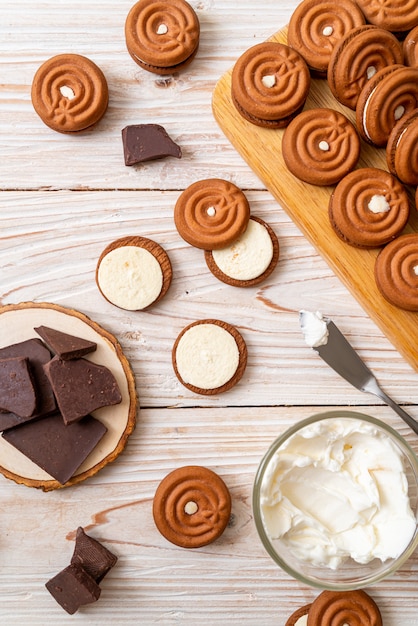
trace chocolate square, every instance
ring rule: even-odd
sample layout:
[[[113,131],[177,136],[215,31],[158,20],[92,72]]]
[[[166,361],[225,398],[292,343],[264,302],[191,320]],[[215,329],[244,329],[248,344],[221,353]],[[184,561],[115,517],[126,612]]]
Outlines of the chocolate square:
[[[95,602],[99,599],[101,592],[100,588],[95,581],[82,567],[75,564],[71,564],[60,572],[46,583],[45,586],[57,602],[68,614],[74,614],[81,606]]]
[[[97,343],[78,337],[44,326],[39,326],[34,329],[44,341],[52,353],[64,360],[68,360],[82,357],[89,353],[94,352],[97,348]]]
[[[71,563],[82,566],[95,581],[99,583],[114,565],[117,561],[117,557],[99,542],[85,533],[83,528],[79,527],[77,530],[75,547]]]
[[[38,420],[28,422],[17,427],[8,430],[2,434],[3,438],[59,482],[64,485],[73,475],[108,430],[102,423],[91,416],[85,417],[82,421],[66,426],[60,413],[56,413]]]

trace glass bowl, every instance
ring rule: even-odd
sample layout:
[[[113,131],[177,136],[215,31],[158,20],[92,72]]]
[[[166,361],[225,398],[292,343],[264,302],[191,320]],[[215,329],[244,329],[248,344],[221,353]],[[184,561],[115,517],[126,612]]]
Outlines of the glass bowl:
[[[263,457],[256,474],[253,491],[253,510],[256,527],[265,549],[275,562],[292,577],[316,588],[342,591],[356,589],[371,585],[392,574],[402,566],[413,553],[418,544],[418,459],[406,441],[392,428],[378,419],[354,411],[337,410],[317,414],[299,422],[276,439]],[[390,539],[381,541],[385,551],[394,537],[406,537],[400,554],[388,557],[373,558],[367,562],[357,562],[366,558],[356,555],[344,557],[338,565],[321,558],[324,524],[327,532],[325,541],[329,543],[329,530],[342,537],[338,519],[345,521],[357,506],[350,490],[344,491],[344,482],[340,486],[343,494],[349,494],[349,510],[344,509],[344,516],[338,516],[339,503],[335,511],[335,494],[328,496],[328,486],[323,493],[322,485],[327,484],[328,473],[313,476],[309,473],[312,466],[318,467],[318,448],[314,437],[309,441],[304,437],[303,442],[308,441],[309,455],[303,447],[303,455],[294,451],[301,431],[322,432],[327,440],[341,418],[360,422],[346,422],[348,428],[355,428],[356,435],[351,439],[342,438],[335,451],[340,466],[342,455],[351,454],[351,468],[355,470],[369,452],[366,445],[356,444],[358,430],[371,430],[373,442],[381,440],[399,455],[399,468],[412,513],[403,529],[408,528],[408,533],[396,532],[396,527],[385,535]],[[290,518],[289,509],[280,516],[282,526],[279,531],[268,532],[274,522],[277,530],[277,517],[270,507],[271,497],[281,500],[277,484],[277,454],[281,457],[280,467],[297,467],[297,475],[281,483],[280,492],[288,502],[295,499],[296,505],[321,518],[321,538],[318,542],[314,531],[309,524],[310,531],[306,534],[303,528],[289,543],[287,530]],[[381,468],[377,466],[378,473],[366,471],[361,474],[366,480],[366,491],[374,488],[375,481],[381,485],[375,490],[379,497],[388,501],[396,511],[401,508],[398,496],[402,489],[398,490]],[[362,528],[358,543],[369,548],[370,542],[364,543],[365,532]],[[345,473],[333,466],[334,477],[339,481]],[[367,484],[368,475],[373,475],[371,486]],[[369,515],[363,504],[362,515]],[[300,487],[301,475],[305,485]],[[317,547],[321,546],[319,558]],[[307,457],[317,459],[312,462]],[[270,503],[266,505],[266,497]],[[334,458],[331,454],[331,464]]]

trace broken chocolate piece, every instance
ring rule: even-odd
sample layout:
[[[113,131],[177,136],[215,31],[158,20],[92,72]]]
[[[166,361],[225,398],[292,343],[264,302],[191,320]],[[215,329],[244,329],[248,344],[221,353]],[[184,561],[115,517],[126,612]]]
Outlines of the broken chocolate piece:
[[[44,371],[43,367],[51,358],[50,352],[40,339],[35,338],[0,348],[0,359],[19,357],[24,357],[28,359],[31,373],[34,382],[37,400],[37,406],[35,412],[27,419],[32,419],[50,414],[56,410],[56,403],[52,388]],[[0,432],[27,421],[11,411],[7,413],[0,413]]]
[[[34,329],[43,340],[51,351],[62,359],[65,360],[80,358],[96,350],[98,345],[94,342],[78,337],[44,326],[40,326]]]
[[[84,358],[69,361],[65,361],[56,356],[46,364],[44,368],[55,394],[56,400],[64,421],[67,425],[77,421],[97,409],[106,406],[120,404],[122,397],[116,379],[110,370],[105,366],[96,364]]]
[[[57,413],[38,420],[31,421],[6,431],[1,435],[4,439],[54,478],[61,484],[65,484],[73,475],[108,430],[102,423],[91,416],[85,417],[82,421],[66,426],[61,415]]]
[[[117,557],[99,542],[85,533],[83,528],[79,527],[77,530],[75,547],[71,562],[73,564],[81,565],[87,572],[98,584],[114,565],[117,561]]]
[[[141,124],[126,126],[122,131],[122,136],[124,152],[125,165],[129,166],[138,163],[159,159],[169,156],[181,158],[182,154],[181,149],[169,136],[166,131],[161,125],[155,124]]]
[[[60,572],[46,583],[45,586],[60,606],[71,615],[75,613],[81,606],[95,602],[100,598],[101,590],[96,582],[82,567],[75,564],[71,564]]]
[[[36,406],[36,395],[31,373],[29,369],[29,362],[27,358],[23,357],[9,357],[11,358],[0,359],[0,406],[1,410],[14,413],[21,418],[28,418],[34,413]]]

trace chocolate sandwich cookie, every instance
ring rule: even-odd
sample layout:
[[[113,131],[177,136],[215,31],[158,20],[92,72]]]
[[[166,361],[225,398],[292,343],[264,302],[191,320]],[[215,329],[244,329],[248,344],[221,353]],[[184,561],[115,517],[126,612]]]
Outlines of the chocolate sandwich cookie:
[[[214,472],[208,468],[197,466],[186,466],[177,469],[168,474],[160,483],[156,491],[153,502],[153,515],[155,523],[160,533],[170,542],[183,548],[198,548],[209,544],[218,539],[225,529],[230,518],[231,510],[231,498],[229,490],[223,480]]]
[[[384,68],[377,73],[362,90],[356,106],[356,118],[357,126],[361,136],[369,143],[379,147],[386,146],[390,134],[396,124],[402,117],[418,107],[418,68],[406,67],[399,64]]]
[[[168,255],[162,247],[154,241],[143,237],[133,236],[118,239],[108,245],[99,257],[96,269],[96,283],[102,295],[110,302],[120,308],[133,311],[142,310],[159,301],[168,291],[172,278],[172,267]]]
[[[231,81],[231,92],[232,100],[237,110],[244,119],[258,126],[269,128],[281,128],[286,126],[289,122],[303,107],[310,89],[310,74],[306,63],[300,54],[287,45],[274,42],[264,42],[247,49],[239,58],[233,67]]]
[[[350,31],[354,28],[365,24],[365,17],[355,2],[351,0],[340,0],[336,2],[332,0],[302,0],[290,18],[288,29],[288,44],[304,58],[308,66],[315,74],[322,75],[326,74],[332,51],[339,41]]]
[[[183,191],[176,202],[174,210],[174,217],[175,225],[181,237],[192,246],[207,250],[219,249],[232,243],[246,230],[250,216],[250,207],[246,196],[237,186],[230,182],[222,179],[205,179],[194,183]]]
[[[183,329],[175,341],[172,352],[172,362],[175,373],[180,382],[187,388],[195,393],[206,395],[219,394],[232,388],[241,378],[245,370],[247,361],[247,349],[244,339],[235,327],[225,322],[214,319],[205,319],[194,322]]]
[[[335,184],[354,168],[360,156],[360,139],[354,126],[346,116],[339,112],[328,108],[318,108],[304,111],[291,122],[284,132],[282,143],[282,152],[285,163],[291,173],[300,179],[311,184],[323,186]]]
[[[413,311],[418,311],[418,233],[410,233],[398,237],[384,247],[377,257],[375,265],[375,277],[377,286],[385,299],[392,304],[402,309]]]
[[[100,120],[106,111],[109,98],[107,81],[101,69],[94,63],[86,57],[75,54],[62,54],[53,57],[46,61],[37,71],[32,82],[31,97],[34,108],[44,123],[55,131],[66,133],[81,131],[91,126]]]
[[[416,0],[355,0],[364,14],[368,22],[375,25],[392,32],[401,34],[414,28],[418,23],[418,5]]]
[[[401,44],[393,34],[383,29],[370,25],[364,25],[354,28],[349,32],[337,43],[332,52],[328,67],[327,78],[330,89],[335,98],[341,103],[354,110],[361,91],[372,77],[381,69],[390,65],[403,63],[403,52]]]
[[[357,590],[340,592],[327,590],[322,592],[313,602],[309,610],[307,622],[307,626],[341,626],[345,625],[350,626],[382,626],[382,620],[379,608],[372,598],[368,594],[362,590]]]
[[[329,212],[330,222],[337,235],[343,240],[353,246],[367,248],[377,247],[385,244],[400,234],[408,220],[410,209],[408,194],[401,182],[393,175],[381,169],[373,168],[361,168],[350,173],[339,182],[331,195],[329,205]]]
[[[411,67],[418,67],[418,25],[407,34],[404,40],[403,44],[404,60],[404,64]]]
[[[268,224],[259,218],[252,216],[244,233],[230,245],[218,250],[205,251],[205,258],[208,268],[218,279],[227,284],[238,287],[250,287],[258,284],[268,277],[273,271],[279,259],[279,243],[276,234]]]
[[[307,618],[308,614],[311,604],[307,605],[303,606],[298,609],[290,616],[286,622],[285,626],[307,626]]]
[[[184,0],[140,0],[130,10],[125,23],[125,35],[127,49],[134,61],[144,69],[157,74],[164,75],[181,70],[189,64],[196,54],[199,46],[200,26],[198,18],[192,7]]]
[[[418,185],[418,108],[407,114],[405,114],[394,127],[390,134],[386,148],[386,157],[389,170],[402,181],[407,184],[414,185]]]

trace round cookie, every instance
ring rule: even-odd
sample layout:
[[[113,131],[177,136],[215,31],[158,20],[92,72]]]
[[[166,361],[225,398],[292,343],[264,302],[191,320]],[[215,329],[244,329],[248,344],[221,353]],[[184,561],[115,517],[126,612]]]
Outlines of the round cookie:
[[[108,245],[99,257],[96,270],[96,283],[101,293],[109,302],[122,309],[135,311],[145,309],[162,298],[166,293],[171,283],[172,277],[172,269],[170,260],[164,249],[158,243],[143,237],[133,236],[120,238]]]
[[[311,605],[312,604],[308,604],[298,609],[290,616],[286,622],[285,626],[307,626],[307,618]]]
[[[357,127],[362,137],[369,143],[379,147],[386,146],[390,134],[397,122],[406,114],[418,107],[418,69],[397,64],[384,68],[375,74],[363,89],[359,97],[356,107],[356,117]]]
[[[412,185],[418,185],[418,109],[415,109],[401,118],[390,133],[386,149],[386,157],[389,170],[403,182]]]
[[[372,598],[368,594],[362,590],[358,590],[341,592],[328,590],[322,592],[313,602],[309,610],[307,624],[307,626],[343,626],[347,623],[347,626],[382,626],[382,620],[379,608]]]
[[[205,251],[205,258],[208,268],[218,279],[227,284],[238,287],[250,287],[258,284],[267,278],[272,272],[276,266],[279,258],[279,243],[276,235],[271,227],[265,222],[259,218],[251,216],[246,230],[240,237],[227,247],[217,250]]]
[[[197,548],[207,545],[219,538],[224,531],[229,521],[231,513],[231,498],[229,490],[223,480],[213,471],[201,466],[184,466],[169,473],[160,483],[156,491],[153,501],[153,515],[156,526],[162,535],[170,542],[184,548]]]
[[[345,35],[333,49],[328,66],[327,78],[330,89],[335,98],[341,103],[353,110],[355,109],[361,91],[372,77],[381,69],[390,65],[403,63],[403,52],[401,44],[392,33],[372,25],[365,25],[353,29]]]
[[[244,339],[235,327],[225,322],[214,319],[205,319],[194,322],[183,329],[175,341],[172,352],[172,362],[175,373],[180,382],[187,388],[195,393],[203,395],[212,395],[224,392],[232,388],[241,378],[245,370],[247,361],[247,349]]]
[[[316,74],[322,75],[326,74],[332,51],[339,41],[350,31],[354,28],[365,24],[365,17],[356,3],[351,0],[340,0],[336,2],[332,0],[304,0],[297,6],[290,19],[288,29],[288,44],[304,58],[309,68]]]
[[[330,222],[337,235],[346,242],[356,247],[371,248],[383,245],[390,241],[400,234],[408,220],[410,210],[408,194],[405,188],[396,177],[381,169],[373,168],[361,168],[350,173],[339,182],[331,195],[329,205],[329,212]]]
[[[125,24],[125,36],[127,49],[134,61],[144,69],[160,75],[170,74],[187,66],[195,56],[199,46],[200,28],[198,17],[189,3],[184,0],[140,0],[129,11]]]
[[[108,106],[108,87],[106,79],[100,68],[86,57],[75,54],[63,54],[52,57],[42,64],[35,74],[31,89],[31,98],[34,109],[45,124],[57,132],[68,133],[84,130],[99,121],[105,113]]]
[[[405,310],[414,311],[418,311],[418,233],[410,233],[398,237],[383,248],[376,259],[375,268],[375,276],[377,287],[385,299],[393,305]]]
[[[300,54],[285,44],[270,42],[264,42],[248,49],[242,54],[233,67],[231,81],[231,92],[232,100],[237,110],[244,119],[258,126],[269,128],[281,128],[286,126],[289,122],[303,107],[310,89],[310,73],[305,61]]]
[[[363,12],[368,22],[390,31],[398,33],[403,33],[412,29],[418,24],[418,5],[416,0],[356,0],[360,8]]]
[[[282,152],[285,163],[292,174],[303,181],[317,185],[332,185],[340,180],[355,167],[360,155],[360,140],[354,125],[341,113],[325,107],[307,110],[300,114],[289,124],[284,133],[282,143]]]
[[[177,200],[174,210],[174,219],[176,227],[181,237],[192,246],[207,250],[215,250],[229,245],[241,235],[247,227],[250,216],[250,207],[246,196],[237,186],[230,182],[222,179],[205,179],[194,183],[184,190]]]
[[[403,44],[404,60],[404,64],[411,67],[418,67],[418,25],[407,34],[404,40]]]

